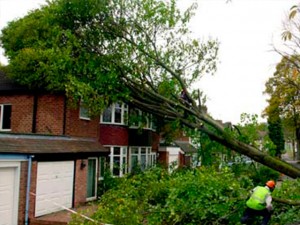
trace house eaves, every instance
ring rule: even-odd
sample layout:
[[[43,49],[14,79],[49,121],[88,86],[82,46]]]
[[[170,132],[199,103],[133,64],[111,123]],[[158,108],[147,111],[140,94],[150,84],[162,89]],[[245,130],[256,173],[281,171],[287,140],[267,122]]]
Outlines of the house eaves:
[[[192,145],[188,142],[180,141],[176,141],[174,142],[176,146],[180,147],[182,151],[183,150],[186,153],[197,153],[197,149]]]
[[[74,138],[68,137],[40,135],[18,135],[0,134],[0,153],[13,154],[58,154],[62,153],[67,154],[76,154],[97,153],[108,154],[109,150],[105,148],[95,139]]]

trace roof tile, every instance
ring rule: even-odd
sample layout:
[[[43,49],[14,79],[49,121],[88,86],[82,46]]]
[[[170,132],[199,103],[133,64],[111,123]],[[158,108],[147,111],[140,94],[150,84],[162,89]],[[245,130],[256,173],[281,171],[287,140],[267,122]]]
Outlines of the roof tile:
[[[8,135],[0,136],[0,153],[13,153],[34,154],[57,153],[100,153],[100,152],[104,153],[108,153],[108,150],[101,145],[97,140],[93,139],[66,138],[49,136],[36,136]]]

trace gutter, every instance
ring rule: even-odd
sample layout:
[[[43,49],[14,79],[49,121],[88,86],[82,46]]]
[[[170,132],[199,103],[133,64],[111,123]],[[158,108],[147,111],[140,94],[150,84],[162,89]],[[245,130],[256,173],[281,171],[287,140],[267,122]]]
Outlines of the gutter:
[[[34,158],[34,155],[29,155],[28,158],[28,166],[27,179],[27,183],[26,198],[25,215],[25,225],[28,225],[29,215],[29,200],[30,188],[31,174],[32,162],[32,158]]]

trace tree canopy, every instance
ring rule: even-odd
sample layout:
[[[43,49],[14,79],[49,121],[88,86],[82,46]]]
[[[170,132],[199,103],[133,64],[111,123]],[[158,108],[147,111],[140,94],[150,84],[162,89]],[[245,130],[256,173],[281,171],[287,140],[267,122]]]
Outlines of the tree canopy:
[[[282,35],[284,41],[284,47],[278,48],[274,50],[282,56],[281,60],[277,65],[276,70],[273,76],[267,81],[265,92],[270,95],[269,104],[265,111],[268,116],[273,115],[277,113],[282,119],[287,130],[293,130],[294,136],[292,139],[296,140],[298,149],[298,154],[297,158],[300,159],[300,113],[299,115],[300,109],[300,59],[299,55],[300,51],[300,31],[299,26],[300,24],[299,5],[291,8],[290,14],[284,25],[284,31]]]
[[[257,161],[292,177],[300,177],[300,170],[288,164],[260,151],[256,148],[237,139],[219,122],[214,120],[203,108],[201,101],[201,91],[192,90],[192,84],[206,74],[213,74],[216,70],[218,43],[212,39],[205,42],[191,38],[188,23],[193,15],[197,4],[192,4],[186,11],[182,12],[178,9],[175,0],[164,1],[156,0],[102,0],[55,0],[38,10],[33,11],[23,18],[12,22],[2,30],[1,43],[9,60],[8,73],[13,79],[34,89],[42,88],[51,91],[65,91],[69,98],[75,100],[83,99],[85,103],[91,109],[91,113],[99,113],[103,108],[116,101],[125,101],[142,110],[153,114],[169,121],[176,121],[180,124],[207,134],[211,139],[220,143],[231,149],[248,156]],[[185,91],[185,98],[180,98],[181,91]]]

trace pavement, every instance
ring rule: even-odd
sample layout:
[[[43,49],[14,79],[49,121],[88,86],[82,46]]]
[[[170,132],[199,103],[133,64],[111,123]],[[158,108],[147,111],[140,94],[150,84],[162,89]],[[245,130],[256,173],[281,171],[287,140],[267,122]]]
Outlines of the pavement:
[[[300,169],[300,160],[296,160],[292,159],[290,155],[287,153],[282,155],[282,160],[285,161],[290,164]],[[294,179],[288,176],[283,174],[280,178],[279,182],[280,180],[283,181],[281,180]]]
[[[297,167],[300,168],[300,160],[296,160],[292,159],[290,155],[287,153],[282,155],[282,160],[283,160],[291,164],[292,164]]]
[[[72,217],[73,214],[77,214],[83,217],[87,217],[97,210],[98,205],[96,204],[87,204],[89,205],[80,206],[80,207],[68,210],[65,210],[53,213],[43,216],[33,219],[31,219],[30,224],[31,225],[66,225],[71,221]]]

